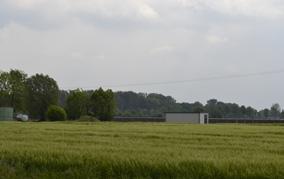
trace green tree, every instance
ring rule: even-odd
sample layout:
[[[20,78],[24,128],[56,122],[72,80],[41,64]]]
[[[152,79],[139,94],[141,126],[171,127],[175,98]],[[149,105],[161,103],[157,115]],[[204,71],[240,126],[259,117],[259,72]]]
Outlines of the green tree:
[[[87,94],[83,91],[78,89],[76,90],[71,91],[67,98],[66,103],[66,109],[68,117],[68,119],[72,119],[72,120],[80,118],[83,115],[87,114],[88,101],[88,97]]]
[[[246,108],[243,104],[240,108],[240,112],[242,116],[242,117],[246,117]]]
[[[270,117],[269,116],[270,110],[268,109],[264,109],[263,112],[263,116],[266,118]]]
[[[280,105],[278,103],[274,103],[276,104],[273,104],[270,110],[272,117],[273,117],[277,118],[280,117],[281,109]]]
[[[46,118],[45,114],[47,110],[50,105],[56,105],[58,102],[59,89],[56,81],[48,76],[46,75],[41,74],[37,74],[27,79],[27,91],[28,99],[27,101],[29,114],[33,117],[39,118],[41,120],[45,120]]]
[[[205,110],[203,104],[199,102],[195,102],[194,104],[193,102],[192,108],[192,112],[198,113],[205,112]]]
[[[246,108],[246,112],[248,117],[253,118],[256,116],[257,111],[253,108],[249,106],[249,107]]]
[[[18,110],[19,111],[25,111],[25,107],[26,87],[26,81],[27,75],[23,72],[19,70],[10,70],[10,72],[4,72],[0,73],[0,100],[1,106],[6,106],[13,107],[17,113]]]
[[[92,114],[100,120],[105,121],[111,120],[115,112],[115,104],[114,95],[112,91],[113,90],[108,90],[104,91],[102,88],[98,88],[100,89],[95,90],[92,95],[91,97],[90,104]]]
[[[284,119],[284,110],[282,110],[281,114],[280,118],[281,116],[281,119]]]
[[[208,100],[206,105],[205,107],[206,111],[210,114],[210,117],[215,118],[221,118],[223,117],[221,113],[220,109],[218,105],[218,100],[216,99],[211,99],[209,100]]]
[[[10,102],[10,98],[9,100],[11,93],[11,86],[9,80],[9,73],[5,72],[0,72],[0,106],[2,107],[6,107],[11,106]]]
[[[22,112],[26,110],[25,102],[26,98],[26,82],[27,76],[24,72],[17,70],[11,70],[10,73],[10,79],[9,79],[11,86],[11,97],[10,95],[11,106],[14,107],[15,111],[17,112],[22,111]]]

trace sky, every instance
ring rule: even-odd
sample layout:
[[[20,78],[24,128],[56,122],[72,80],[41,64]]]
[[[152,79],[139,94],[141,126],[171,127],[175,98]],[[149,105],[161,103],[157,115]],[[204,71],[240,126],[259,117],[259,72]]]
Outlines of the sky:
[[[214,98],[227,102],[234,102],[254,107],[258,109],[268,107],[277,102],[284,105],[284,87],[283,82],[284,58],[284,0],[131,0],[0,0],[0,70],[19,69],[31,75],[37,73],[44,73],[56,79],[61,89],[73,89],[77,88],[92,89],[100,87],[111,88],[115,91],[132,91],[149,93],[154,92],[172,96],[179,102],[189,102],[200,101],[204,103],[209,99]],[[280,71],[281,73],[245,76],[247,74]],[[235,75],[245,75],[240,78],[213,78],[218,76],[227,77]],[[165,83],[163,82],[188,81],[181,83]],[[212,78],[212,80],[198,80]]]

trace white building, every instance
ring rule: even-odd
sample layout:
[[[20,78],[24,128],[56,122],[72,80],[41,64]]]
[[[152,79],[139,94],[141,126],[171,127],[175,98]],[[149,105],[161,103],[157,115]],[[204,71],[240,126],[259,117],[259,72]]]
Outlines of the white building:
[[[174,113],[168,112],[170,113],[165,113],[165,120],[166,122],[179,123],[186,123],[203,124],[208,124],[209,122],[209,114],[207,113]]]

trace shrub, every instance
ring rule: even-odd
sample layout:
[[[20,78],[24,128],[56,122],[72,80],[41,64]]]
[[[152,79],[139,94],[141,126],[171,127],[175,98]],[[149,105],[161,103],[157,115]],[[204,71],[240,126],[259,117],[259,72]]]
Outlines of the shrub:
[[[64,109],[58,106],[54,105],[53,105],[49,107],[47,112],[47,116],[48,120],[53,121],[61,121],[66,120],[67,116],[67,115]]]
[[[80,122],[99,122],[101,121],[96,118],[92,116],[84,115],[86,116],[82,116],[77,120]]]

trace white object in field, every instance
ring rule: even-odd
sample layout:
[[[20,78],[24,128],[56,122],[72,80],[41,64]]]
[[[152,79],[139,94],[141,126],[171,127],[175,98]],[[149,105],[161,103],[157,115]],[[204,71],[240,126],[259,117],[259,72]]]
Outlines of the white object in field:
[[[207,113],[172,113],[168,112],[170,113],[165,113],[165,116],[166,122],[179,123],[186,123],[203,124],[208,124],[209,122],[209,114]]]
[[[25,122],[29,120],[29,119],[28,115],[22,114],[18,114],[16,117],[17,119]]]

